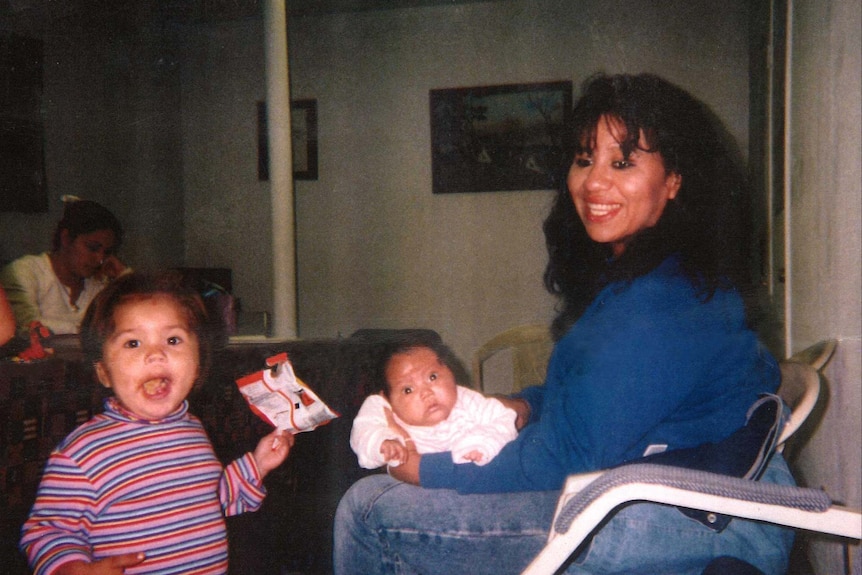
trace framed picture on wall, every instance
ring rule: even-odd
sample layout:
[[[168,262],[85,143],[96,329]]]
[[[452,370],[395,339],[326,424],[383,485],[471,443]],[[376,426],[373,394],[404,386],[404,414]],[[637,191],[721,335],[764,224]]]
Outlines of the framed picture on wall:
[[[293,171],[294,179],[299,180],[316,180],[318,176],[317,106],[315,99],[303,99],[291,101],[291,126]],[[269,179],[269,160],[267,130],[267,110],[265,102],[257,102],[258,126],[258,180],[265,181]]]
[[[299,180],[316,180],[318,176],[318,151],[317,128],[317,106],[315,98],[291,101],[291,123],[294,177]]]
[[[552,82],[430,90],[430,105],[433,190],[434,194],[496,191],[553,189],[557,188],[564,147],[565,127],[572,107],[572,81]]]

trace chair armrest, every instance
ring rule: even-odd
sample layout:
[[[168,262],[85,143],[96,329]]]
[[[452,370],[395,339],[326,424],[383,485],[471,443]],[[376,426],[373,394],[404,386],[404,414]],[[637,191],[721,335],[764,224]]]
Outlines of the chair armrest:
[[[607,471],[575,494],[564,490],[560,498],[566,501],[558,506],[547,545],[522,574],[529,575],[553,573],[608,515],[621,505],[633,501],[645,501],[680,506],[858,539],[862,538],[862,512],[835,505],[824,491],[813,489],[765,483],[707,472],[662,465],[641,463],[621,466]],[[583,484],[579,479],[573,479],[572,485]]]

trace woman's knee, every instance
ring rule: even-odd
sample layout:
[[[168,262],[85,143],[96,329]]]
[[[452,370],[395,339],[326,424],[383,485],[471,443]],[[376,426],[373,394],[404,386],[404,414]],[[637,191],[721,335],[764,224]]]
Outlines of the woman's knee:
[[[400,483],[387,475],[377,474],[360,479],[352,485],[342,497],[337,507],[335,519],[336,527],[341,521],[368,516],[367,515],[381,495]]]

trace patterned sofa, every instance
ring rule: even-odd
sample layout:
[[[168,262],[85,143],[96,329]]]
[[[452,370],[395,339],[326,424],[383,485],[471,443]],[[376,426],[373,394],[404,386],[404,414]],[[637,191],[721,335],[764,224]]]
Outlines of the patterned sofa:
[[[278,575],[295,574],[313,575],[331,573],[332,521],[339,498],[352,483],[369,472],[358,467],[348,442],[351,422],[369,389],[368,368],[380,343],[398,331],[363,330],[348,338],[230,345],[216,354],[208,382],[190,398],[191,411],[203,420],[220,460],[229,461],[254,447],[260,437],[268,431],[267,425],[250,411],[234,383],[237,377],[263,368],[267,357],[286,351],[297,374],[341,417],[309,433],[300,434],[288,460],[266,478],[268,496],[259,512],[228,518],[232,574]],[[49,359],[31,364],[0,363],[0,566],[11,575],[27,573],[26,565],[17,547],[20,526],[31,506],[45,460],[59,440],[100,409],[106,392],[92,380],[92,371],[82,364],[79,351],[72,345]]]

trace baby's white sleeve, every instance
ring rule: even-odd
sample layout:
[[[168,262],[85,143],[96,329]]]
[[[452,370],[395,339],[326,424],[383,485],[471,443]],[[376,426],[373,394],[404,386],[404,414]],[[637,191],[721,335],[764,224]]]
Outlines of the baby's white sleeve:
[[[392,439],[403,442],[403,438],[396,431],[389,427],[384,410],[391,407],[387,400],[379,394],[375,394],[366,398],[353,422],[350,438],[350,446],[356,454],[360,466],[367,469],[375,469],[387,464],[380,451],[383,440]]]
[[[516,413],[495,399],[486,397],[479,393],[465,388],[463,394],[463,407],[470,412],[473,423],[472,427],[465,430],[451,448],[454,463],[463,463],[468,461],[463,457],[473,451],[479,451],[482,455],[482,459],[475,463],[479,465],[485,465],[498,454],[505,444],[517,438],[517,429],[515,425]]]

